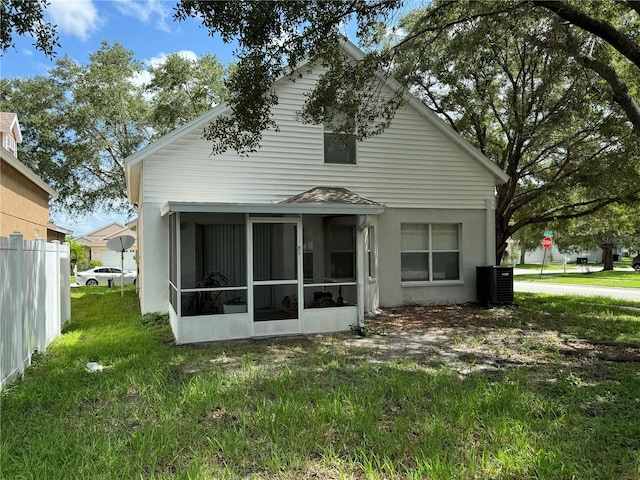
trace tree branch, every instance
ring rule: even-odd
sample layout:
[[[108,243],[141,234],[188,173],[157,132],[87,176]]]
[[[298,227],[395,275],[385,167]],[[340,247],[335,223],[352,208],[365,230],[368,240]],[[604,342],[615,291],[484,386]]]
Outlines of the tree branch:
[[[627,85],[624,81],[611,66],[597,59],[585,55],[573,54],[576,61],[585,67],[595,72],[608,83],[612,90],[614,101],[623,109],[637,134],[640,135],[640,107],[633,97]]]
[[[626,35],[609,23],[591,16],[585,13],[577,7],[568,4],[564,1],[554,0],[529,0],[532,4],[546,9],[554,13],[561,18],[580,28],[597,36],[609,44],[616,50],[639,68],[640,68],[640,46],[630,36]],[[639,7],[636,6],[631,7],[631,1],[626,3],[637,12]]]

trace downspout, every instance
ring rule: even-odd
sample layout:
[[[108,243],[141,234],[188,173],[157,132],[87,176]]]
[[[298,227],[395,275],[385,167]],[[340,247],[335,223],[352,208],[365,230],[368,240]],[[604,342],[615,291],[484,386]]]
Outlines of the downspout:
[[[493,199],[485,199],[485,236],[486,234],[485,243],[485,265],[495,265],[495,259],[496,255],[495,250],[495,230],[494,226],[495,218],[493,204]]]

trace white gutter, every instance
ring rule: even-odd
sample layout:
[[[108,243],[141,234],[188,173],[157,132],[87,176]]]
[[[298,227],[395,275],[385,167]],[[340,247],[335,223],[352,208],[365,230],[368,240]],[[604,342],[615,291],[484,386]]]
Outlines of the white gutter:
[[[284,204],[248,203],[226,203],[204,202],[176,202],[170,201],[161,206],[161,217],[171,213],[239,213],[262,214],[335,214],[356,215],[381,214],[386,207],[380,205],[324,203],[288,203]]]

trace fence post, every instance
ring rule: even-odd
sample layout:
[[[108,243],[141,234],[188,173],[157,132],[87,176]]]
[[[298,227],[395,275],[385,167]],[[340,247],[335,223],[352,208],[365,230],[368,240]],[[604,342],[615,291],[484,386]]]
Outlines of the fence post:
[[[55,336],[59,335],[61,332],[62,319],[61,304],[60,291],[61,287],[60,256],[60,242],[57,240],[55,240],[52,242],[55,248],[55,276],[53,279],[55,295],[54,294],[55,301],[55,305],[56,319],[55,323],[56,327]]]
[[[15,306],[15,316],[12,320],[14,323],[14,337],[15,341],[14,345],[15,359],[19,374],[23,374],[25,369],[24,360],[24,347],[23,336],[24,326],[23,303],[23,264],[24,244],[22,234],[18,233],[10,234],[10,247],[13,252],[10,269],[11,273],[11,280],[14,290],[11,301],[13,301]]]
[[[47,287],[46,256],[46,240],[40,237],[36,239],[38,250],[38,269],[37,278],[38,286],[37,290],[38,294],[37,307],[38,343],[38,351],[44,353],[47,347],[46,322],[46,291]]]
[[[70,277],[71,273],[70,266],[70,243],[66,242],[62,244],[65,255],[63,261],[64,266],[62,274],[61,293],[61,299],[62,323],[65,324],[71,320],[70,291]]]

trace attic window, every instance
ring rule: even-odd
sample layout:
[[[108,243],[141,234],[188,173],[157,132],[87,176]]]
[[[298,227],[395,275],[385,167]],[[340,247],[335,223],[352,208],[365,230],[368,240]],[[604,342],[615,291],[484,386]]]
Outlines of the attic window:
[[[325,120],[324,127],[324,162],[334,164],[356,164],[356,139],[353,128],[350,133],[338,133],[337,130],[340,126],[343,126],[345,117],[343,113],[333,112],[333,116],[329,119]]]
[[[15,139],[11,136],[7,136],[6,139],[6,149],[15,155],[16,153],[16,144]]]

